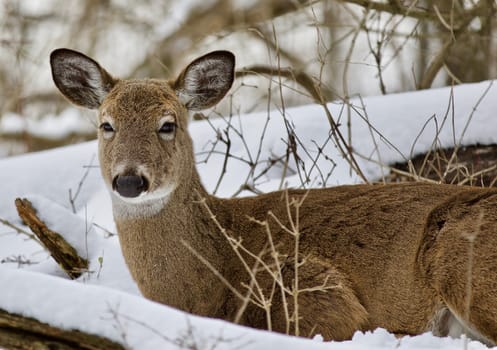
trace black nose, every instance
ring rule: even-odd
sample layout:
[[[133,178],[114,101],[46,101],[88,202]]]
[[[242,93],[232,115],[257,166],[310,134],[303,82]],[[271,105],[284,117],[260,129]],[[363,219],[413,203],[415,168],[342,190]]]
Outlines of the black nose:
[[[143,192],[147,191],[149,185],[148,181],[145,177],[141,176],[133,175],[119,175],[114,178],[113,183],[113,189],[118,192],[121,196],[131,198],[137,197],[139,195]]]

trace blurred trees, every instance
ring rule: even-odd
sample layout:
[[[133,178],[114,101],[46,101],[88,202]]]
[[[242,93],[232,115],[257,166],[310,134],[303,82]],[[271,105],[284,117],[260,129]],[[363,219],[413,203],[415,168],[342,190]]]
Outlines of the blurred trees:
[[[55,90],[51,80],[48,62],[49,51],[58,47],[70,47],[94,57],[113,74],[122,77],[171,77],[178,73],[178,69],[194,57],[213,49],[229,49],[237,55],[238,78],[233,96],[220,110],[240,112],[276,108],[315,101],[345,100],[357,94],[367,95],[429,88],[437,86],[497,78],[496,0],[226,0],[142,1],[138,3],[125,0],[92,0],[69,2],[62,0],[3,0],[0,4],[0,116],[10,112],[29,118],[40,118],[47,114],[57,114],[68,105]]]

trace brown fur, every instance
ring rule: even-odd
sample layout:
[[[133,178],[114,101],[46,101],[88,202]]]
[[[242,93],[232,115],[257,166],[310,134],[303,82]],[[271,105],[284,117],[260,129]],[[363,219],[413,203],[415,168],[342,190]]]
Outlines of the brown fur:
[[[242,303],[198,257],[203,257],[233,286],[243,293],[243,285],[250,285],[250,276],[207,210],[211,210],[227,235],[241,240],[242,244],[256,255],[268,247],[267,231],[253,219],[267,222],[283,264],[281,271],[286,285],[291,287],[295,277],[293,255],[295,240],[273,217],[289,228],[286,195],[291,200],[305,198],[300,209],[299,224],[300,239],[299,259],[306,259],[298,274],[300,288],[311,288],[324,284],[328,289],[302,293],[299,298],[300,335],[322,334],[326,339],[349,339],[356,330],[368,330],[381,327],[398,334],[418,334],[429,329],[440,335],[453,334],[450,324],[458,322],[474,336],[490,344],[497,342],[497,235],[497,190],[427,184],[359,185],[301,191],[275,192],[251,198],[221,199],[209,195],[203,187],[195,168],[192,142],[187,129],[187,111],[177,96],[191,73],[188,66],[177,81],[141,80],[117,81],[99,107],[99,121],[111,118],[115,131],[108,139],[99,131],[100,163],[104,179],[110,188],[117,172],[143,172],[150,180],[150,193],[167,185],[173,188],[163,199],[128,204],[112,191],[114,215],[124,256],[132,275],[147,298],[196,314],[233,320]],[[270,315],[274,329],[283,333],[286,329],[286,319],[280,294],[275,292]],[[250,304],[240,322],[249,326],[265,329],[267,322],[264,311]],[[162,140],[157,133],[160,118],[167,113],[173,115],[177,126],[173,140]],[[468,261],[471,242],[463,235],[479,231],[474,241],[470,306],[467,314]],[[192,92],[190,104],[196,108],[216,103],[229,86],[222,91],[196,100]],[[84,60],[86,56],[66,50],[53,54],[52,65],[63,66],[65,54]],[[268,273],[261,272],[256,275],[267,297],[275,281]],[[81,102],[81,93],[75,99],[65,90],[61,89],[72,102]],[[254,266],[254,260],[245,254],[247,265]],[[262,257],[267,262],[272,261],[269,253]],[[216,55],[223,61],[228,56]],[[483,216],[480,230],[479,223],[481,212]],[[186,247],[185,241],[196,253]]]

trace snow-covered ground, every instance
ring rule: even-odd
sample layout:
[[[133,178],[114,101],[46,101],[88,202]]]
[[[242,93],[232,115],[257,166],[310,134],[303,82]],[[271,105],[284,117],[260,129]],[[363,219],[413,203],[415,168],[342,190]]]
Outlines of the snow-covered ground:
[[[357,332],[351,341],[326,343],[319,339],[307,340],[243,328],[221,321],[196,317],[144,299],[129,275],[120,251],[111,212],[110,200],[100,177],[96,155],[96,141],[83,144],[0,160],[0,218],[22,227],[14,206],[14,199],[21,196],[30,199],[48,225],[65,236],[90,263],[90,272],[71,282],[37,243],[7,226],[0,225],[0,308],[25,315],[62,328],[75,329],[102,335],[135,349],[181,348],[180,342],[188,340],[208,348],[208,343],[218,349],[395,349],[463,349],[462,339],[437,338],[429,334],[398,339],[384,330],[364,334]],[[359,164],[369,179],[381,178],[385,168],[380,165],[402,160],[430,148],[436,138],[439,145],[482,143],[497,143],[497,86],[493,81],[448,88],[354,100],[351,112],[352,137],[354,150],[365,157],[358,157]],[[230,135],[231,143],[230,153],[244,160],[258,160],[260,164],[254,173],[264,170],[266,159],[273,159],[285,153],[287,133],[282,114],[276,111],[269,116],[264,113],[191,123],[190,129],[195,143],[199,170],[204,183],[211,192],[217,187],[224,159],[225,145],[216,141],[218,135]],[[359,177],[351,173],[349,167],[329,138],[329,125],[322,106],[311,105],[285,110],[299,140],[299,150],[312,186],[359,183]],[[282,181],[289,186],[300,186],[301,178],[296,171],[285,172],[277,165],[260,176],[245,177],[250,169],[246,162],[230,157],[217,194],[231,197],[245,182],[262,191],[277,190]],[[347,105],[333,103],[328,105],[333,116],[339,120],[346,135]],[[48,134],[53,127],[53,133],[63,132],[63,127],[55,118],[53,124],[45,126]],[[470,341],[469,349],[484,349],[485,345]],[[209,154],[215,144],[215,152]],[[331,177],[322,176],[331,172]],[[247,143],[242,142],[241,133]]]

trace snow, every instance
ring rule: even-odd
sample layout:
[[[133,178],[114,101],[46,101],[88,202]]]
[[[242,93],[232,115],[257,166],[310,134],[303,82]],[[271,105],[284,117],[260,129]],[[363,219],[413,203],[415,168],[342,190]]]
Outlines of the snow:
[[[110,199],[99,173],[96,141],[77,145],[0,160],[0,218],[25,229],[15,211],[14,199],[18,197],[28,198],[49,227],[63,234],[90,263],[89,271],[75,281],[69,280],[56,264],[36,242],[6,226],[0,225],[0,308],[37,319],[55,326],[102,335],[134,349],[181,349],[181,342],[194,341],[200,344],[216,345],[216,349],[272,349],[277,348],[300,349],[463,349],[465,339],[438,338],[428,333],[399,339],[382,329],[364,333],[357,332],[351,341],[324,343],[321,338],[303,339],[240,327],[223,321],[197,317],[144,299],[131,278],[121,254],[112,215]],[[437,125],[438,130],[437,143],[443,146],[476,143],[497,143],[495,111],[497,107],[497,87],[493,81],[446,88],[353,100],[351,113],[352,137],[354,150],[366,158],[358,157],[359,164],[370,179],[379,179],[387,169],[379,165],[402,160],[432,147]],[[254,174],[264,170],[266,160],[286,153],[287,131],[280,111],[273,111],[270,116],[262,113],[191,123],[190,129],[195,145],[199,171],[208,191],[215,191],[224,159],[225,145],[218,142],[215,146],[216,154],[209,154],[219,135],[231,135],[231,153],[244,160],[230,158],[217,195],[230,197],[246,182],[263,191],[270,191],[278,188],[282,182],[290,186],[300,186],[299,174],[290,172],[285,175],[283,168],[277,166],[260,176],[246,176],[250,169],[247,160],[260,160]],[[287,109],[285,113],[300,141],[299,147],[305,146],[309,153],[300,152],[312,186],[360,183],[359,177],[351,173],[348,165],[329,138],[329,125],[322,106],[309,105]],[[346,135],[347,109],[343,103],[330,103],[328,107],[332,115],[340,121],[342,130]],[[55,135],[71,129],[76,123],[60,123],[54,119],[42,128],[47,135]],[[2,127],[21,128],[23,124],[9,117]],[[469,341],[468,349],[487,349],[481,342]],[[323,173],[331,172],[331,177],[324,182],[313,162],[316,162]],[[64,113],[69,116],[78,112],[70,108]],[[237,133],[242,134],[247,142],[243,143]]]
[[[39,120],[23,117],[17,114],[9,113],[3,116],[0,120],[0,133],[9,134],[19,134],[25,132],[35,136],[56,139],[62,139],[74,133],[82,132],[89,133],[93,131],[95,127],[89,120],[81,118],[80,113],[73,108],[68,108],[58,115],[47,115]]]
[[[238,348],[259,350],[281,348],[297,350],[311,348],[317,350],[323,349],[349,350],[366,348],[371,349],[445,349],[463,348],[463,339],[437,338],[429,334],[399,339],[382,329],[364,333],[357,332],[351,341],[337,342],[323,342],[293,337],[237,326],[221,320],[214,320],[186,314],[172,308],[132,295],[100,286],[82,285],[43,274],[0,267],[0,285],[9,287],[0,289],[1,307],[10,312],[49,321],[51,325],[67,329],[78,329],[82,331],[103,336],[123,344],[132,349],[151,349],[182,348],[174,344],[183,341],[194,341],[206,348],[217,344],[216,349],[231,349]],[[471,340],[468,349],[487,349],[483,344]]]

